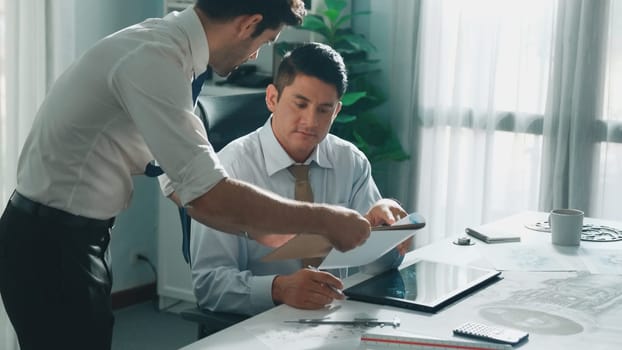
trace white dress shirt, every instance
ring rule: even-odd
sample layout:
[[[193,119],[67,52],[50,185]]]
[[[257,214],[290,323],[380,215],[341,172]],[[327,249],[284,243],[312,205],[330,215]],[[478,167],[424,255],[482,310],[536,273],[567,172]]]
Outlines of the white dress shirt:
[[[275,306],[271,292],[272,282],[277,274],[285,275],[293,273],[301,268],[301,260],[287,260],[267,263],[259,260],[273,249],[243,237],[222,233],[192,220],[191,250],[192,274],[195,295],[201,307],[214,311],[222,311],[253,315]],[[365,214],[381,196],[372,178],[370,165],[363,153],[350,143],[330,134],[317,147],[304,164],[310,164],[309,176],[315,202],[341,205]],[[219,152],[219,158],[231,177],[249,182],[287,198],[294,198],[294,178],[287,168],[295,163],[286,153],[273,134],[270,118],[265,125],[254,132],[232,142]],[[398,266],[403,258],[394,250],[373,264],[375,269],[385,269]],[[340,271],[330,271],[338,277]]]
[[[150,19],[122,30],[103,39],[78,59],[55,83],[41,107],[19,159],[17,191],[30,199],[75,214],[98,219],[105,219],[115,216],[129,204],[133,190],[131,175],[142,174],[148,162],[155,159],[167,174],[183,203],[187,203],[205,193],[226,175],[207,138],[202,122],[193,112],[191,96],[191,80],[206,70],[209,58],[207,38],[196,12],[190,7],[182,12],[174,12],[161,19]]]

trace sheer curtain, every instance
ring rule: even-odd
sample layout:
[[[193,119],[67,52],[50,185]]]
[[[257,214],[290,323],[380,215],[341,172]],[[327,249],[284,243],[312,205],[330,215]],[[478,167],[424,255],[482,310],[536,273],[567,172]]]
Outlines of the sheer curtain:
[[[593,213],[590,194],[598,185],[598,167],[601,142],[599,135],[601,129],[597,123],[603,117],[604,87],[606,67],[606,51],[609,22],[609,1],[560,1],[557,15],[556,36],[551,64],[553,68],[549,81],[549,93],[544,121],[544,150],[542,176],[543,187],[550,190],[540,192],[541,208],[577,208]]]
[[[400,139],[413,156],[413,161],[395,166],[396,181],[388,190],[427,217],[431,240],[463,232],[464,227],[490,221],[526,210],[549,210],[553,207],[574,206],[587,211],[588,215],[615,219],[612,189],[616,186],[620,199],[620,165],[619,131],[610,121],[620,114],[620,105],[613,97],[620,84],[620,45],[611,41],[622,36],[613,22],[620,21],[619,3],[609,7],[609,1],[553,0],[468,0],[427,0],[411,1],[395,0],[393,4],[393,52],[391,59],[390,91],[394,102],[391,107],[392,124],[401,132]]]
[[[53,0],[43,2],[39,0],[0,0],[0,210],[3,211],[6,203],[15,186],[16,165],[19,152],[28,133],[38,107],[42,101],[50,84],[70,62],[75,54],[74,45],[74,0]],[[0,304],[0,348],[10,350],[18,348],[15,336],[3,306]]]

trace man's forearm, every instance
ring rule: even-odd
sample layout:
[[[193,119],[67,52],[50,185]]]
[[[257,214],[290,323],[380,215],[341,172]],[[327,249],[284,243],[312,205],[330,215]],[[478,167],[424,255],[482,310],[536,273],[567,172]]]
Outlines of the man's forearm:
[[[226,178],[221,181],[208,192],[190,203],[187,210],[193,218],[206,225],[227,232],[237,234],[248,231],[250,235],[266,234],[286,234],[296,232],[304,232],[320,234],[324,234],[325,218],[329,213],[329,209],[313,204],[289,200],[249,184]]]

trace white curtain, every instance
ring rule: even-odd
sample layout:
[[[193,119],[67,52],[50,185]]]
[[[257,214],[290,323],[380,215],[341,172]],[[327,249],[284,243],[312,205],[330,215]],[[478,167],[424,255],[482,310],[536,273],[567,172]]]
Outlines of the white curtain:
[[[613,175],[620,179],[619,146],[606,141],[618,136],[610,124],[602,122],[603,96],[610,96],[614,85],[620,90],[620,66],[607,66],[620,61],[619,44],[612,43],[612,19],[622,17],[606,0],[571,0],[417,0],[394,0],[393,5],[393,50],[389,67],[392,122],[413,160],[395,166],[395,181],[389,189],[390,193],[427,217],[430,240],[464,232],[465,227],[491,221],[526,210],[549,210],[553,207],[575,206],[587,211],[588,215],[602,217],[605,212],[613,212],[613,201],[604,202],[602,196],[594,200],[598,193],[611,195]],[[618,102],[616,109],[609,107],[610,117],[622,119]],[[553,201],[552,198],[583,198],[575,201]],[[617,147],[618,162],[612,162],[612,149]],[[610,47],[618,47],[617,60],[611,53]],[[600,136],[605,146],[596,144],[595,135]],[[559,127],[558,123],[567,124],[567,129]]]
[[[74,18],[74,0],[50,0],[46,1],[34,0],[0,0],[0,158],[0,210],[3,211],[9,197],[15,187],[16,167],[19,152],[28,133],[37,110],[45,95],[48,87],[63,69],[68,65],[75,55]],[[15,336],[3,306],[0,304],[0,348],[9,350],[18,348]]]
[[[551,64],[553,68],[550,77],[544,128],[544,150],[542,166],[542,186],[550,190],[540,192],[541,207],[545,209],[556,208],[576,208],[591,212],[590,195],[597,183],[597,166],[600,153],[599,127],[596,122],[603,117],[604,89],[609,8],[609,1],[572,0],[560,2],[557,16],[556,37]]]

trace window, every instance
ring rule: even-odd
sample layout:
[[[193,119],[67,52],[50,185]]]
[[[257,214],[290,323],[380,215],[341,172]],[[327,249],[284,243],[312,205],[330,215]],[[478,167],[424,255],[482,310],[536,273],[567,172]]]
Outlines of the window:
[[[595,180],[595,190],[592,196],[592,200],[598,213],[601,213],[603,218],[622,219],[619,208],[619,203],[622,193],[622,143],[622,92],[622,1],[611,1],[610,5],[609,28],[606,61],[603,113],[598,127],[602,132],[601,146],[598,155],[598,176]]]
[[[589,216],[622,220],[617,202],[622,195],[622,101],[618,98],[622,93],[622,2],[574,2],[559,0],[526,0],[514,1],[476,0],[431,0],[420,2],[417,47],[412,54],[416,64],[415,112],[420,125],[415,128],[418,141],[409,152],[418,155],[416,201],[417,209],[437,224],[432,228],[436,237],[462,232],[465,226],[487,222],[526,210],[546,210],[550,207],[576,207],[587,211]]]

